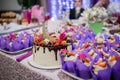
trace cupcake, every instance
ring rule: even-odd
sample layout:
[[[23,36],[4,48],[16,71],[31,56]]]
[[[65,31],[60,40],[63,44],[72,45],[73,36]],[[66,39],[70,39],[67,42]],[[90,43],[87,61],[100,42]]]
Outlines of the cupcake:
[[[92,62],[91,71],[92,75],[94,80],[110,80],[111,78],[111,69],[109,65],[107,64],[106,60],[103,59],[99,57],[96,57],[96,60]]]
[[[29,47],[29,38],[22,38],[22,40],[21,41],[24,49]]]
[[[92,49],[88,52],[88,56],[89,54],[92,58],[93,60],[97,55],[97,53],[95,53],[94,49]]]
[[[61,59],[62,65],[62,69],[67,71],[73,74],[75,74],[75,62],[77,55],[78,54],[74,54],[74,53],[69,51],[65,49],[62,49],[60,52]]]
[[[79,40],[76,40],[76,42],[72,43],[72,50],[79,48]]]
[[[76,76],[77,76],[84,79],[88,79],[92,78],[92,73],[91,75],[90,68],[91,62],[90,57],[87,57],[90,55],[84,54],[80,54],[78,57],[78,58],[75,63],[76,63]]]
[[[11,40],[7,40],[6,43],[7,52],[8,51],[12,51],[10,52],[14,51],[12,47],[12,43]]]
[[[22,50],[23,49],[23,46],[19,39],[18,40],[14,40],[12,44],[12,47],[14,51]],[[19,40],[19,41],[18,41]]]
[[[112,76],[112,80],[120,80],[120,75],[119,77],[120,71],[120,53],[119,53],[112,48],[110,53],[110,57],[108,58],[108,62],[111,67],[112,71],[112,75],[110,76]]]
[[[5,50],[6,46],[5,47],[6,43],[6,41],[3,36],[2,38],[1,36],[0,41],[0,48],[4,50]]]
[[[29,41],[29,46],[32,46],[33,45],[34,37],[32,36],[30,36]]]

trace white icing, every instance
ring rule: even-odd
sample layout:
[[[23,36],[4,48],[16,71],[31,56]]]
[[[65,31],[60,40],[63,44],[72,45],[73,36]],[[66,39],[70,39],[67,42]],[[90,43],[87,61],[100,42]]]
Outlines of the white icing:
[[[47,49],[49,48],[45,48],[45,53],[43,53],[43,47],[38,48],[40,49],[38,50],[36,50],[36,54],[35,52],[35,48],[33,45],[33,57],[34,55],[33,59],[35,62],[36,63],[40,65],[49,67],[50,66],[60,66],[61,64],[59,55],[59,51],[57,52],[57,56],[58,60],[55,59],[55,54],[53,50],[51,52]],[[36,46],[37,49],[38,47],[40,46]]]
[[[76,43],[73,43],[78,46],[79,42],[79,41],[78,39]]]
[[[10,48],[12,46],[12,42],[10,42],[9,44]]]
[[[50,40],[46,39],[44,40],[45,44],[48,44]]]
[[[86,66],[90,66],[91,62],[87,63],[86,62],[84,63]]]
[[[97,41],[97,43],[104,43],[104,39],[102,38],[98,38]]]
[[[94,69],[93,70],[96,75],[98,75],[98,71],[103,70],[107,68],[107,66],[103,67],[102,67],[98,65],[97,64],[96,62],[95,64],[94,66],[93,64]],[[101,57],[100,59],[99,57],[99,60],[97,62],[100,62],[98,64],[102,62],[103,62]]]
[[[115,65],[117,61],[116,60],[110,61],[109,60],[112,58],[110,57],[109,57],[108,62],[111,67]]]
[[[88,53],[93,59],[97,56],[97,52],[96,54],[93,49]]]
[[[69,32],[65,35],[70,36],[74,35],[73,34],[73,32]]]
[[[95,52],[92,56],[93,60],[97,55]]]
[[[20,41],[25,42],[25,40],[23,39]]]
[[[98,75],[98,72],[101,70],[103,70],[107,68],[107,65],[106,67],[102,67],[98,65],[93,65],[94,69],[93,70],[96,75]]]
[[[91,50],[90,50],[88,54],[91,55],[95,52],[94,51],[93,49]]]

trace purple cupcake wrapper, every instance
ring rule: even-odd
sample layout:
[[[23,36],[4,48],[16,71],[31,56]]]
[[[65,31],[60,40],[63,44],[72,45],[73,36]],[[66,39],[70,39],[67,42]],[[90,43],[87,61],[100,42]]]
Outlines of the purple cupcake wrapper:
[[[113,67],[112,70],[112,72],[111,76],[112,80],[120,80],[120,68],[119,70]]]
[[[83,63],[78,60],[76,60],[76,76],[77,76],[84,79],[88,79],[92,78],[92,75],[90,71],[90,67],[87,66]]]
[[[64,65],[65,63],[65,69],[69,72],[75,74],[75,62],[74,62],[70,60],[69,61],[65,61]]]
[[[90,67],[91,69],[91,73],[94,80],[111,80],[111,75],[112,71],[109,65],[107,65],[107,69],[101,70],[98,72],[98,75],[94,74],[94,72],[92,70],[93,69],[92,66]],[[95,63],[93,62],[91,65],[92,65]]]

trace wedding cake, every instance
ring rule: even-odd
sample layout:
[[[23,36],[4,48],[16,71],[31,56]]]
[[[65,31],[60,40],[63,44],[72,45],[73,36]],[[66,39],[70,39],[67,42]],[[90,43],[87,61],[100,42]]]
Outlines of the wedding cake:
[[[61,64],[59,55],[59,51],[62,49],[66,49],[64,48],[68,49],[69,46],[70,48],[69,44],[70,44],[66,37],[68,37],[64,34],[66,33],[61,33],[58,31],[55,30],[61,30],[59,29],[52,29],[51,25],[49,25],[49,28],[52,30],[47,30],[49,29],[45,26],[49,24],[47,22],[46,21],[42,29],[42,34],[41,31],[38,35],[37,33],[34,39],[33,50],[33,61],[36,63],[45,67],[55,67],[59,66],[60,69]],[[59,25],[53,26],[52,24],[53,28],[57,28],[58,26]],[[55,23],[53,24],[58,24],[56,23]]]

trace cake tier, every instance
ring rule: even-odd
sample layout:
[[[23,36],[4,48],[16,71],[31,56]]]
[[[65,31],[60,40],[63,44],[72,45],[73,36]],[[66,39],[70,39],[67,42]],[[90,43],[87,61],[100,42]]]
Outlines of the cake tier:
[[[70,46],[66,46],[68,45],[64,46],[51,47],[47,46],[40,46],[34,45],[33,48],[33,61],[38,64],[46,67],[51,66],[55,66],[53,67],[58,66],[62,65],[61,64],[60,60],[59,51],[61,49],[68,48],[68,49],[72,47]]]

